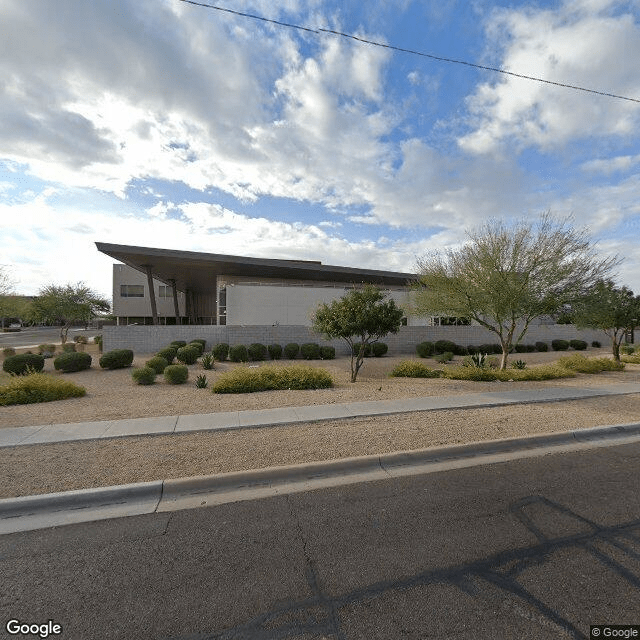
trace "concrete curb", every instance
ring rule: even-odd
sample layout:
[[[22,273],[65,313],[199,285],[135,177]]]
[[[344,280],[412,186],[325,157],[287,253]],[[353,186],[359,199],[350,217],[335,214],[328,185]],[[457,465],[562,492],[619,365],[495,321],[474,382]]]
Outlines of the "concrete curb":
[[[0,534],[4,534],[120,517],[173,511],[269,497],[317,489],[407,476],[528,457],[638,441],[640,437],[640,422],[620,425],[604,426],[559,433],[472,443],[468,444],[367,456],[205,476],[167,480],[5,499],[0,500]]]

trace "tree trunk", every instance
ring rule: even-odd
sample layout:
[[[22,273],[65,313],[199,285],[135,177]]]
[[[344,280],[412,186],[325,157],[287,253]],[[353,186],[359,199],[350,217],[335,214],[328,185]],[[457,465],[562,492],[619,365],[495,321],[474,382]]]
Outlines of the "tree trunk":
[[[620,345],[616,338],[614,337],[612,341],[612,351],[614,360],[619,363],[620,361]]]

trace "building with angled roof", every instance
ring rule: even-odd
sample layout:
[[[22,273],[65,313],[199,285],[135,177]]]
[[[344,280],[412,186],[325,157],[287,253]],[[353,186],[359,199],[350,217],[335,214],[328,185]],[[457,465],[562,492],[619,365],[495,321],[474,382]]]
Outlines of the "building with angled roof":
[[[118,261],[113,267],[113,311],[119,325],[138,324],[275,325],[311,325],[311,316],[319,304],[341,297],[350,289],[368,284],[375,284],[387,292],[406,313],[405,323],[409,325],[425,325],[426,319],[412,316],[409,310],[409,284],[416,279],[416,274],[327,265],[311,260],[281,260],[97,243],[98,250]]]

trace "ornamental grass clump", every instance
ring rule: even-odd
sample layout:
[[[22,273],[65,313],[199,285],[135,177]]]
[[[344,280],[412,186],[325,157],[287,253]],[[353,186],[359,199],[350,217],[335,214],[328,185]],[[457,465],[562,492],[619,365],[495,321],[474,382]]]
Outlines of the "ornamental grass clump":
[[[46,358],[51,358],[56,350],[56,344],[42,344],[38,346],[38,354]]]
[[[119,349],[107,352],[100,357],[99,364],[101,368],[112,370],[131,366],[134,356],[133,351],[128,349]]]
[[[73,383],[43,373],[33,373],[27,375],[13,378],[5,385],[0,386],[0,406],[46,402],[59,400],[86,395],[86,389]]]
[[[428,378],[437,378],[441,376],[441,371],[432,369],[417,361],[412,360],[408,360],[399,363],[392,371],[389,376],[393,377]]]
[[[462,367],[452,367],[445,370],[442,375],[444,378],[456,380],[483,381],[540,381],[571,377],[575,377],[575,372],[559,365],[542,365],[528,369],[518,369],[504,370],[488,368]]]
[[[162,374],[165,368],[169,365],[169,361],[161,356],[157,355],[146,361],[145,366],[154,370],[156,374]]]
[[[155,383],[155,379],[157,374],[155,369],[151,367],[145,366],[146,367],[137,368],[132,371],[132,378],[135,383],[139,385],[150,385]]]
[[[35,372],[40,372],[44,367],[45,358],[41,355],[26,353],[6,357],[3,363],[3,370],[8,373],[15,375],[22,375]]]
[[[67,352],[59,355],[53,360],[54,368],[65,373],[77,372],[89,369],[91,367],[92,357],[88,353],[80,352]]]
[[[302,365],[283,367],[267,365],[256,368],[239,367],[220,376],[211,389],[213,393],[247,393],[271,390],[298,390],[328,388],[333,386],[333,378],[326,370]]]
[[[186,382],[188,378],[188,369],[186,365],[170,365],[165,368],[163,375],[166,381],[170,384],[182,384]]]
[[[624,363],[618,362],[610,358],[588,358],[581,354],[575,354],[559,358],[558,364],[563,367],[579,373],[587,373],[592,374],[599,373],[603,371],[622,371],[625,367]]]

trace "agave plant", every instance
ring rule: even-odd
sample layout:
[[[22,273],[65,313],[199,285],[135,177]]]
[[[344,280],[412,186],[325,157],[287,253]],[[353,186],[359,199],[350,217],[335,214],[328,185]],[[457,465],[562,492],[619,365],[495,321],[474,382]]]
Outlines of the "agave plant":
[[[522,360],[515,360],[517,361],[512,362],[511,367],[514,369],[518,369],[522,370],[526,368],[526,362]]]

